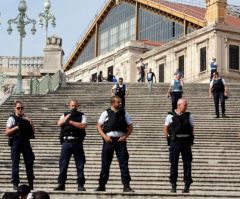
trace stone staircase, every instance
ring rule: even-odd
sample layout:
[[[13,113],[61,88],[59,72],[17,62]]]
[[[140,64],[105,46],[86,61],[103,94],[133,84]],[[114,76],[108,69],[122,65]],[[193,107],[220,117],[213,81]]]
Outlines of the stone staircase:
[[[188,111],[192,112],[195,120],[195,144],[193,148],[193,162],[192,171],[194,183],[192,184],[190,194],[181,194],[183,186],[182,178],[183,174],[181,160],[179,167],[178,189],[176,194],[170,193],[169,174],[168,147],[163,136],[163,125],[167,113],[171,108],[170,99],[165,96],[169,84],[155,84],[151,96],[147,92],[147,85],[143,83],[137,84],[129,83],[128,87],[130,94],[126,101],[126,107],[134,122],[134,130],[128,142],[128,146],[130,157],[129,163],[130,173],[132,178],[131,185],[135,192],[128,194],[122,192],[122,188],[118,163],[115,156],[112,166],[106,193],[97,193],[92,191],[97,187],[101,163],[101,155],[102,141],[96,130],[96,123],[102,111],[110,106],[109,100],[112,83],[68,83],[68,87],[60,89],[46,95],[13,95],[0,109],[0,127],[1,131],[0,138],[0,193],[13,190],[10,182],[11,172],[10,150],[7,144],[7,138],[4,134],[6,120],[13,109],[13,100],[18,99],[24,102],[26,115],[33,119],[36,129],[36,139],[31,141],[36,158],[34,167],[36,179],[34,186],[36,190],[44,190],[50,193],[52,199],[60,199],[68,197],[72,199],[79,198],[174,198],[240,198],[240,98],[240,89],[237,84],[230,84],[231,97],[226,102],[226,113],[230,118],[215,119],[213,100],[208,97],[208,84],[186,84],[184,88],[184,98],[188,99],[189,105]],[[73,157],[70,163],[66,187],[66,191],[62,192],[52,191],[57,184],[58,163],[60,152],[58,119],[63,112],[67,110],[66,103],[71,97],[80,100],[81,109],[86,115],[88,119],[87,135],[84,145],[87,160],[85,168],[86,185],[87,191],[83,193],[77,192],[76,171]],[[25,168],[21,160],[20,166],[22,183],[26,182]]]

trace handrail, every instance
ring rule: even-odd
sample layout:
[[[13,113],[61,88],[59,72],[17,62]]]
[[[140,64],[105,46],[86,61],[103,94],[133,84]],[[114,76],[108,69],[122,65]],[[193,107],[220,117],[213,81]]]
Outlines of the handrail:
[[[6,102],[7,100],[12,94],[14,90],[15,85],[9,85],[6,87],[6,91],[5,91],[3,96],[0,100],[0,106]]]
[[[30,94],[47,94],[48,92],[57,90],[59,87],[66,84],[64,81],[64,78],[61,78],[64,76],[63,72],[60,71],[62,70],[58,70],[53,76],[50,76],[50,74],[46,74],[43,78],[43,79],[39,81],[40,80],[32,80],[30,91]]]

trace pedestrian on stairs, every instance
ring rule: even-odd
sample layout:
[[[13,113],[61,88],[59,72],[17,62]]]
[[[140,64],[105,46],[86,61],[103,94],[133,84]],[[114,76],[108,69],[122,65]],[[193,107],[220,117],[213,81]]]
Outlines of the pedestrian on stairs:
[[[143,62],[143,58],[140,58],[139,68],[139,72],[140,76],[138,80],[138,82],[144,82],[145,80],[145,64]]]
[[[150,94],[152,92],[153,78],[155,78],[155,84],[156,82],[156,77],[154,73],[154,71],[153,73],[151,68],[149,68],[149,72],[147,74],[148,88],[148,93]]]
[[[126,84],[123,83],[123,78],[120,77],[118,81],[118,83],[113,86],[111,91],[112,95],[112,96],[116,96],[115,95],[120,97],[121,99],[121,108],[123,108],[124,110],[125,106],[125,99],[128,95],[129,94]]]
[[[13,190],[17,190],[19,182],[20,184],[19,173],[19,167],[20,157],[21,153],[22,153],[26,169],[27,178],[29,185],[30,189],[33,190],[33,186],[34,174],[33,169],[34,161],[35,157],[30,143],[30,139],[34,138],[34,133],[35,131],[34,126],[32,120],[28,117],[25,116],[23,103],[20,101],[16,101],[15,103],[14,112],[15,113],[11,114],[7,121],[6,126],[5,134],[9,137],[9,141],[8,143],[11,148],[12,171],[12,176]]]
[[[175,193],[177,188],[178,168],[179,156],[181,152],[183,162],[184,176],[184,180],[185,186],[182,192],[185,193],[189,193],[190,186],[193,181],[192,178],[191,172],[192,154],[191,147],[193,143],[194,137],[194,121],[191,113],[186,112],[188,103],[186,99],[179,99],[177,105],[177,109],[173,112],[168,114],[165,120],[164,135],[168,140],[168,145],[170,146],[169,151],[169,159],[171,164],[170,169],[170,175],[169,179],[172,186],[171,192]]]
[[[73,153],[76,164],[77,174],[78,191],[86,191],[84,186],[85,182],[84,171],[85,159],[85,155],[83,147],[83,142],[86,134],[85,130],[87,126],[87,121],[86,117],[83,112],[78,111],[79,105],[80,107],[78,100],[72,99],[69,103],[69,111],[65,112],[59,119],[58,124],[61,128],[60,138],[62,146],[60,158],[59,163],[59,168],[60,170],[58,178],[58,186],[53,190],[65,190],[65,184],[67,177],[67,172],[69,161]]]
[[[121,175],[123,186],[123,192],[133,192],[130,186],[130,182],[131,178],[129,173],[128,162],[129,156],[127,148],[127,140],[133,130],[133,126],[131,118],[128,113],[125,109],[121,109],[121,98],[118,96],[113,96],[111,99],[111,107],[102,113],[98,121],[97,128],[98,133],[99,133],[103,140],[102,155],[102,165],[99,182],[99,187],[94,191],[104,191],[106,190],[105,186],[109,178],[109,173],[110,167],[113,157],[115,150],[120,167]]]
[[[182,98],[183,90],[184,83],[183,80],[181,73],[177,73],[174,75],[174,79],[171,82],[170,86],[167,92],[167,96],[170,97],[171,95],[172,105],[172,112],[174,112],[174,111],[177,107],[177,103],[180,98]]]
[[[226,99],[228,95],[227,90],[227,88],[225,84],[225,80],[224,79],[220,77],[218,72],[214,72],[213,74],[213,78],[210,84],[209,91],[209,95],[211,99],[213,96],[215,107],[216,118],[218,118],[220,117],[219,108],[219,99],[221,103],[222,113],[222,117],[224,118],[228,117],[225,114],[225,99]]]

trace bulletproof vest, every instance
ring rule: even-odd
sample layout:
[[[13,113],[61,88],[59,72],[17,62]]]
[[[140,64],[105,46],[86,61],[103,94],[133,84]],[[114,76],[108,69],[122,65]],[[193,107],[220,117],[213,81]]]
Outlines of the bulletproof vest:
[[[82,117],[83,113],[77,111],[73,113],[71,112],[65,112],[64,115],[65,116],[69,114],[71,114],[70,118],[69,118],[61,128],[61,135],[62,137],[66,136],[70,136],[84,140],[83,139],[85,138],[86,134],[85,129],[81,129],[77,128],[76,127],[69,124],[69,122],[70,120],[76,122],[82,122]]]
[[[213,92],[224,92],[224,85],[222,79],[223,78],[218,78],[220,79],[213,79],[213,87],[212,88]]]
[[[176,80],[174,79],[173,91],[182,91],[182,85],[181,85],[179,80]]]
[[[190,113],[188,112],[186,112],[181,115],[179,115],[174,112],[173,115],[172,120],[172,122],[169,126],[169,135],[172,136],[177,137],[177,135],[187,135],[192,136],[193,127],[191,126],[190,119]]]
[[[19,129],[16,134],[17,135],[18,135],[23,139],[34,139],[35,137],[34,138],[34,133],[31,125],[29,121],[26,120],[21,117],[19,117],[15,114],[11,114],[13,115],[9,115],[14,118],[15,122],[15,126],[18,126],[19,128]]]
[[[211,68],[211,70],[216,70],[217,68],[217,66],[215,62],[211,62],[210,66]]]
[[[115,95],[119,96],[120,97],[124,97],[126,92],[126,86],[124,83],[122,87],[121,88],[119,84],[116,85],[116,90]]]
[[[106,133],[112,131],[119,131],[124,133],[128,133],[127,132],[128,125],[125,118],[125,110],[123,109],[117,110],[119,111],[115,112],[110,108],[106,110],[108,114],[108,120],[104,122],[103,127],[103,131]]]

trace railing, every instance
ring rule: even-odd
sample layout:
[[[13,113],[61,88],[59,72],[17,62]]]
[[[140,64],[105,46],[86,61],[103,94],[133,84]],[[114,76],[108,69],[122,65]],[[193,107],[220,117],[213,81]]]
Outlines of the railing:
[[[22,65],[23,69],[26,68],[26,69],[31,68],[42,68],[43,64],[43,57],[23,57],[22,60]],[[0,56],[0,68],[18,68],[19,62],[19,57],[11,56]]]
[[[31,81],[30,88],[30,94],[45,94],[51,91],[55,91],[56,90],[61,86],[67,84],[64,81],[64,73],[59,70],[59,71],[52,76],[51,77],[48,73],[47,75],[43,77],[43,79],[39,81],[39,80],[36,79]]]

